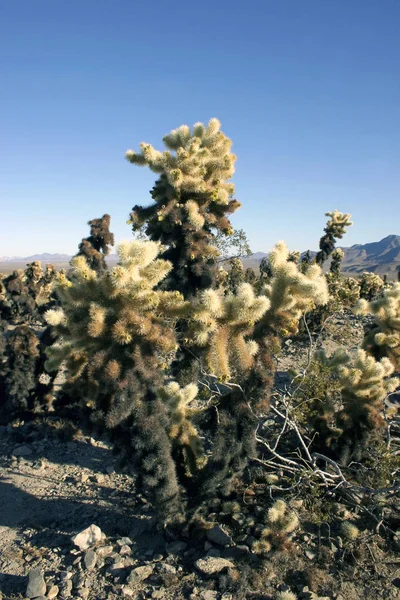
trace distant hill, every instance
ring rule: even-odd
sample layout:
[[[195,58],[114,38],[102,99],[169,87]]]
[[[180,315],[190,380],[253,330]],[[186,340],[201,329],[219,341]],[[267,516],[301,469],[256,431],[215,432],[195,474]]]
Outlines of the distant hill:
[[[0,257],[0,263],[5,262],[20,262],[27,263],[35,261],[39,261],[45,264],[52,264],[56,262],[68,262],[72,257],[68,255],[64,254],[58,254],[45,253],[41,254],[37,254],[26,257]]]
[[[393,279],[397,278],[397,271],[400,267],[400,236],[396,235],[390,235],[377,242],[373,242],[361,245],[357,244],[350,247],[340,247],[344,252],[344,256],[342,264],[342,272],[351,275],[359,275],[365,271],[370,271],[382,276],[386,274]],[[265,254],[261,252],[258,252],[243,260],[245,267],[257,268]],[[315,256],[316,252],[312,250],[311,257]],[[329,268],[329,261],[326,266]]]
[[[342,248],[345,254],[343,261],[342,271],[349,273],[361,273],[366,270],[382,275],[386,273],[389,275],[394,275],[400,265],[400,236],[394,235],[389,235],[378,242],[374,242],[361,245],[357,244],[349,248]]]

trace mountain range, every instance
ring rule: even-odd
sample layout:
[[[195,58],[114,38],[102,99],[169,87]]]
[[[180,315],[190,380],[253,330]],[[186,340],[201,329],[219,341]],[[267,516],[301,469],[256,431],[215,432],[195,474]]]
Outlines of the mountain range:
[[[351,275],[358,275],[365,271],[369,271],[381,275],[388,274],[389,278],[397,278],[397,272],[400,268],[400,235],[390,235],[377,242],[373,242],[365,244],[357,244],[350,247],[342,247],[344,254],[342,265],[342,272]],[[26,257],[0,257],[0,272],[9,272],[18,268],[24,268],[27,263],[37,260],[45,264],[53,264],[58,267],[67,267],[72,257],[66,254],[56,254],[45,253],[37,254]],[[268,254],[263,252],[257,252],[242,260],[246,267],[258,268],[261,261]],[[107,259],[109,263],[115,263],[117,259],[117,254],[111,254]],[[317,252],[311,252],[312,257]],[[325,265],[329,268],[329,262]]]
[[[341,247],[344,253],[341,269],[343,273],[356,276],[365,271],[373,272],[382,276],[386,273],[389,278],[393,279],[397,278],[397,271],[400,270],[400,236],[396,235],[390,235],[377,242],[373,242],[364,244],[357,244],[350,247]],[[268,253],[258,252],[243,260],[245,267],[249,266],[254,268],[258,267],[261,261]],[[312,257],[316,255],[315,251],[310,252]],[[329,268],[329,260],[324,267]]]

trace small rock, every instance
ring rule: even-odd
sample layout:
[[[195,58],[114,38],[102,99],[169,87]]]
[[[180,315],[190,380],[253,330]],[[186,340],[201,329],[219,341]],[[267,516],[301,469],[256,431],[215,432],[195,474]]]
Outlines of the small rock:
[[[86,580],[86,576],[82,573],[84,572],[80,571],[72,578],[73,583],[73,587],[77,589],[84,587]]]
[[[182,553],[186,550],[187,546],[187,542],[177,540],[166,545],[166,550],[168,554],[176,555]]]
[[[100,484],[104,483],[105,479],[105,478],[104,474],[97,474],[95,477],[95,479],[96,483]]]
[[[66,579],[62,584],[60,590],[61,597],[65,598],[71,596],[73,584],[71,579]]]
[[[306,550],[305,554],[308,559],[310,560],[314,560],[316,556],[316,553],[309,550]]]
[[[16,457],[24,457],[29,456],[33,453],[30,447],[26,445],[22,445],[17,447],[13,449],[12,455]]]
[[[203,559],[199,559],[194,563],[199,572],[204,575],[211,576],[216,575],[220,573],[224,570],[228,568],[234,568],[234,564],[230,561],[223,558],[209,556]]]
[[[177,571],[176,572],[176,568],[169,564],[164,562],[159,564],[159,568],[160,572],[164,574],[175,575]]]
[[[131,550],[130,546],[126,545],[122,546],[121,545],[120,551],[120,555],[127,555],[131,554],[132,550]]]
[[[27,598],[36,598],[40,596],[44,596],[46,589],[46,584],[44,580],[44,572],[39,568],[35,568],[37,569],[33,569],[29,572],[29,576],[28,583],[26,593]]]
[[[96,554],[94,550],[87,550],[84,557],[84,562],[86,569],[90,570],[93,569],[96,563],[97,558]]]
[[[125,568],[125,563],[123,559],[118,559],[120,560],[116,560],[107,570],[107,572],[115,576],[116,575],[118,575],[118,573],[120,570]]]
[[[162,599],[166,597],[165,594],[165,590],[162,588],[158,589],[160,590],[154,590],[151,595],[152,598],[155,599]]]
[[[101,558],[105,558],[109,556],[113,553],[113,546],[109,545],[110,546],[103,546],[96,549],[96,551],[97,555]]]
[[[145,565],[134,568],[131,572],[129,576],[128,575],[127,583],[134,583],[138,581],[143,581],[146,579],[153,573],[154,567],[153,565]]]
[[[92,524],[89,527],[82,531],[72,538],[72,542],[81,550],[87,550],[91,546],[102,539],[102,532],[100,528],[96,525]]]
[[[48,590],[47,592],[47,596],[48,600],[53,600],[58,595],[59,591],[59,587],[56,585],[51,585]]]
[[[218,592],[211,590],[205,590],[200,593],[200,598],[203,600],[216,600],[218,596]]]
[[[129,545],[127,546],[133,545],[133,544],[132,540],[128,537],[124,537],[117,540],[117,544],[122,547],[122,546]]]
[[[209,541],[213,543],[224,547],[233,544],[233,541],[229,534],[219,525],[214,525],[214,527],[207,531],[206,536]]]
[[[127,585],[123,585],[121,590],[123,596],[130,597],[134,595],[134,591],[128,586]]]

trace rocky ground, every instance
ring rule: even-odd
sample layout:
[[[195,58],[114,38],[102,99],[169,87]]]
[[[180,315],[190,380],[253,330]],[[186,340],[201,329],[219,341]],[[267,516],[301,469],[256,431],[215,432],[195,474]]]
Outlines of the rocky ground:
[[[118,468],[110,446],[106,441],[85,435],[70,424],[55,418],[29,423],[17,423],[0,429],[0,598],[70,598],[89,600],[123,598],[143,598],[206,600],[274,599],[291,600],[291,596],[278,593],[291,591],[301,600],[400,599],[400,545],[364,522],[356,506],[350,514],[344,505],[334,510],[358,523],[361,534],[356,541],[346,540],[337,528],[310,514],[307,499],[293,494],[290,500],[292,510],[298,514],[301,524],[287,550],[274,552],[263,559],[252,550],[259,533],[261,516],[279,495],[256,483],[237,490],[234,511],[219,500],[211,507],[207,519],[213,526],[197,537],[186,532],[159,531],[150,502],[135,491],[135,478]],[[323,343],[330,349],[342,344],[356,348],[362,335],[362,321],[348,316],[338,318]],[[288,368],[299,366],[307,358],[308,342],[302,340],[286,344],[280,360],[278,382],[284,383]]]

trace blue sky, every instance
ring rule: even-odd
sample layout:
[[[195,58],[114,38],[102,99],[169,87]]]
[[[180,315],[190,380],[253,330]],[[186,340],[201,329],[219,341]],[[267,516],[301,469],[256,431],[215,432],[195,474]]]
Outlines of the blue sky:
[[[124,160],[124,151],[146,140],[161,149],[163,135],[179,125],[219,117],[224,132],[232,138],[238,159],[235,177],[236,197],[244,204],[234,217],[234,226],[246,229],[253,250],[268,250],[278,239],[285,239],[292,249],[316,248],[326,219],[324,213],[335,208],[352,213],[355,223],[343,241],[344,245],[374,241],[392,233],[400,234],[399,207],[400,167],[400,2],[396,0],[227,0],[137,2],[133,0],[10,0],[0,3],[1,98],[0,181],[0,255],[26,255],[37,252],[75,252],[79,240],[88,233],[87,221],[108,211],[112,217],[112,229],[119,241],[132,235],[126,221],[130,210],[135,203],[148,204],[155,175]]]

